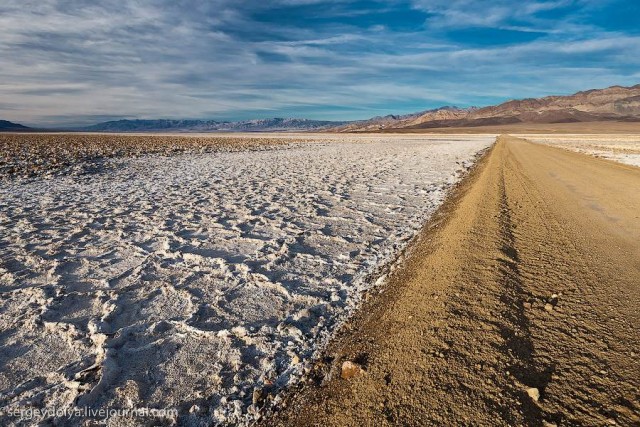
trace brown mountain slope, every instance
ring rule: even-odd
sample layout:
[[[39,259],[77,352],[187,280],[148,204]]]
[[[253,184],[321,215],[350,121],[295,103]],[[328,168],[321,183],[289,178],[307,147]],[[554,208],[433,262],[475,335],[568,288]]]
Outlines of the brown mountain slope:
[[[399,128],[405,128],[427,122],[445,120],[456,120],[465,118],[474,109],[461,109],[457,107],[446,106],[440,108],[407,115],[389,115],[382,117],[377,117],[367,120],[349,123],[345,125],[331,129],[329,130],[334,132],[371,131]]]
[[[403,116],[407,119],[382,122],[376,118],[363,122],[356,122],[340,128],[334,128],[333,131],[368,131],[386,129],[412,129],[489,126],[522,123],[559,123],[613,121],[640,121],[640,85],[629,87],[614,86],[604,89],[597,89],[580,92],[567,96],[551,96],[533,99],[513,100],[494,106],[479,108],[460,109],[455,107],[447,107],[415,115]]]
[[[640,115],[640,84],[632,87],[626,87],[614,86],[606,89],[585,91],[568,96],[552,96],[541,98],[509,101],[499,105],[478,109],[468,116],[469,119],[506,116],[517,116],[529,113],[546,113],[553,112],[574,114],[579,113],[586,113],[608,115]]]

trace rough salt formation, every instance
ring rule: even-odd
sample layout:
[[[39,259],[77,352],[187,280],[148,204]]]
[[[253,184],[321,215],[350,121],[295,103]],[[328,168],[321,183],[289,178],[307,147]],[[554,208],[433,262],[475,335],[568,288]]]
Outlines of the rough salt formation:
[[[636,135],[575,135],[567,134],[565,135],[522,135],[520,136],[534,142],[542,143],[557,146],[566,149],[596,156],[626,164],[640,167],[640,137]]]
[[[288,142],[285,138],[276,138],[271,135],[255,134],[251,137],[233,134],[209,135],[198,134],[180,135],[67,134],[47,133],[43,134],[37,133],[0,134],[0,180],[10,179],[17,176],[24,177],[49,176],[63,174],[78,174],[107,169],[113,165],[113,159],[151,154],[172,155],[179,153],[201,153],[208,152],[268,149]]]
[[[396,254],[442,201],[446,190],[473,161],[477,152],[493,143],[493,137],[378,137],[351,137],[350,142],[330,140],[308,144],[289,144],[267,151],[198,153],[116,159],[113,169],[91,174],[8,180],[0,183],[0,290],[0,406],[6,410],[24,408],[177,408],[178,414],[153,419],[154,423],[197,425],[244,423],[256,414],[264,398],[299,378],[332,327],[357,301],[358,292],[369,285],[368,275]],[[135,425],[139,420],[114,414],[107,425]],[[81,425],[86,419],[56,417],[57,425]],[[17,421],[5,413],[0,423],[7,426]]]

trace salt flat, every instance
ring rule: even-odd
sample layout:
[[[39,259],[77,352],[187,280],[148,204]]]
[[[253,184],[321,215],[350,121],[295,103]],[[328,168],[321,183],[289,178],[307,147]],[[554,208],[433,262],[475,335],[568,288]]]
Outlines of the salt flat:
[[[517,135],[533,142],[537,142],[557,146],[562,148],[584,153],[630,165],[640,167],[640,136],[632,134],[625,135],[599,134],[586,135],[570,134],[544,134],[526,135]]]
[[[264,151],[197,153],[119,158],[111,170],[89,174],[8,180],[0,183],[0,364],[0,405],[5,408],[122,408],[178,408],[180,420],[170,417],[164,422],[191,425],[245,422],[254,415],[254,389],[268,388],[277,390],[297,380],[337,322],[357,303],[359,292],[371,285],[380,266],[393,259],[443,200],[447,190],[472,163],[477,153],[494,142],[494,136],[347,136],[341,138],[319,136],[312,143],[291,143]],[[127,425],[127,419],[113,416],[109,425]],[[59,425],[76,425],[79,420],[58,418]],[[3,425],[13,421],[5,416]]]

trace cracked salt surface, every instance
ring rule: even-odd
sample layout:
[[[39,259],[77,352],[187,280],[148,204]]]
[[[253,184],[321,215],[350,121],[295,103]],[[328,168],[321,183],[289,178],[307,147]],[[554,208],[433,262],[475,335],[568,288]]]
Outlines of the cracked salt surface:
[[[359,291],[369,285],[365,278],[383,263],[391,260],[442,201],[446,190],[474,160],[476,154],[494,141],[493,136],[348,137],[344,141],[328,140],[264,151],[155,156],[119,160],[116,170],[90,175],[0,182],[0,406],[4,408],[178,408],[179,416],[156,421],[168,424],[195,425],[242,423],[253,417],[252,394],[254,387],[272,383],[277,390],[297,380],[336,322],[357,303]],[[107,425],[133,425],[126,417],[112,416]],[[58,418],[57,425],[79,425],[87,420]],[[3,426],[18,422],[5,413],[0,420]]]
[[[640,167],[640,137],[631,134],[627,135],[617,135],[613,134],[605,135],[592,135],[570,134],[553,135],[537,134],[535,135],[517,135],[533,142],[556,146],[562,148],[607,159],[632,166]]]

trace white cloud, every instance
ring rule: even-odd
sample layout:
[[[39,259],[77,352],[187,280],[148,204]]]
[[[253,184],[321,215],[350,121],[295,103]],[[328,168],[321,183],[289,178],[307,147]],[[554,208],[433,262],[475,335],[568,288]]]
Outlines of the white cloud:
[[[176,3],[171,1],[100,2],[45,0],[31,4],[7,0],[0,6],[0,118],[35,124],[77,123],[103,117],[178,117],[243,118],[255,114],[291,114],[333,118],[362,118],[386,108],[389,113],[449,104],[463,105],[492,102],[499,98],[560,93],[601,85],[636,83],[640,54],[639,37],[593,30],[583,34],[583,22],[537,22],[535,16],[540,10],[563,6],[564,2],[529,2],[510,10],[499,0],[479,18],[468,17],[480,3],[461,0],[414,2],[414,6],[430,11],[443,24],[453,18],[466,24],[507,27],[516,16],[528,26],[544,25],[550,36],[504,46],[480,46],[449,39],[445,29],[424,31],[394,31],[392,25],[349,24],[347,2],[333,1],[334,10],[318,3],[318,12],[327,12],[326,20],[312,23],[269,16],[272,20],[259,18],[258,14],[267,14],[274,3],[225,1]],[[316,1],[279,1],[278,6],[295,5],[307,8]],[[385,3],[381,8],[404,7],[399,3]],[[603,69],[602,58],[612,59]],[[352,113],[331,112],[348,108]],[[557,27],[563,27],[560,33],[551,32]],[[362,9],[352,15],[366,15]]]

